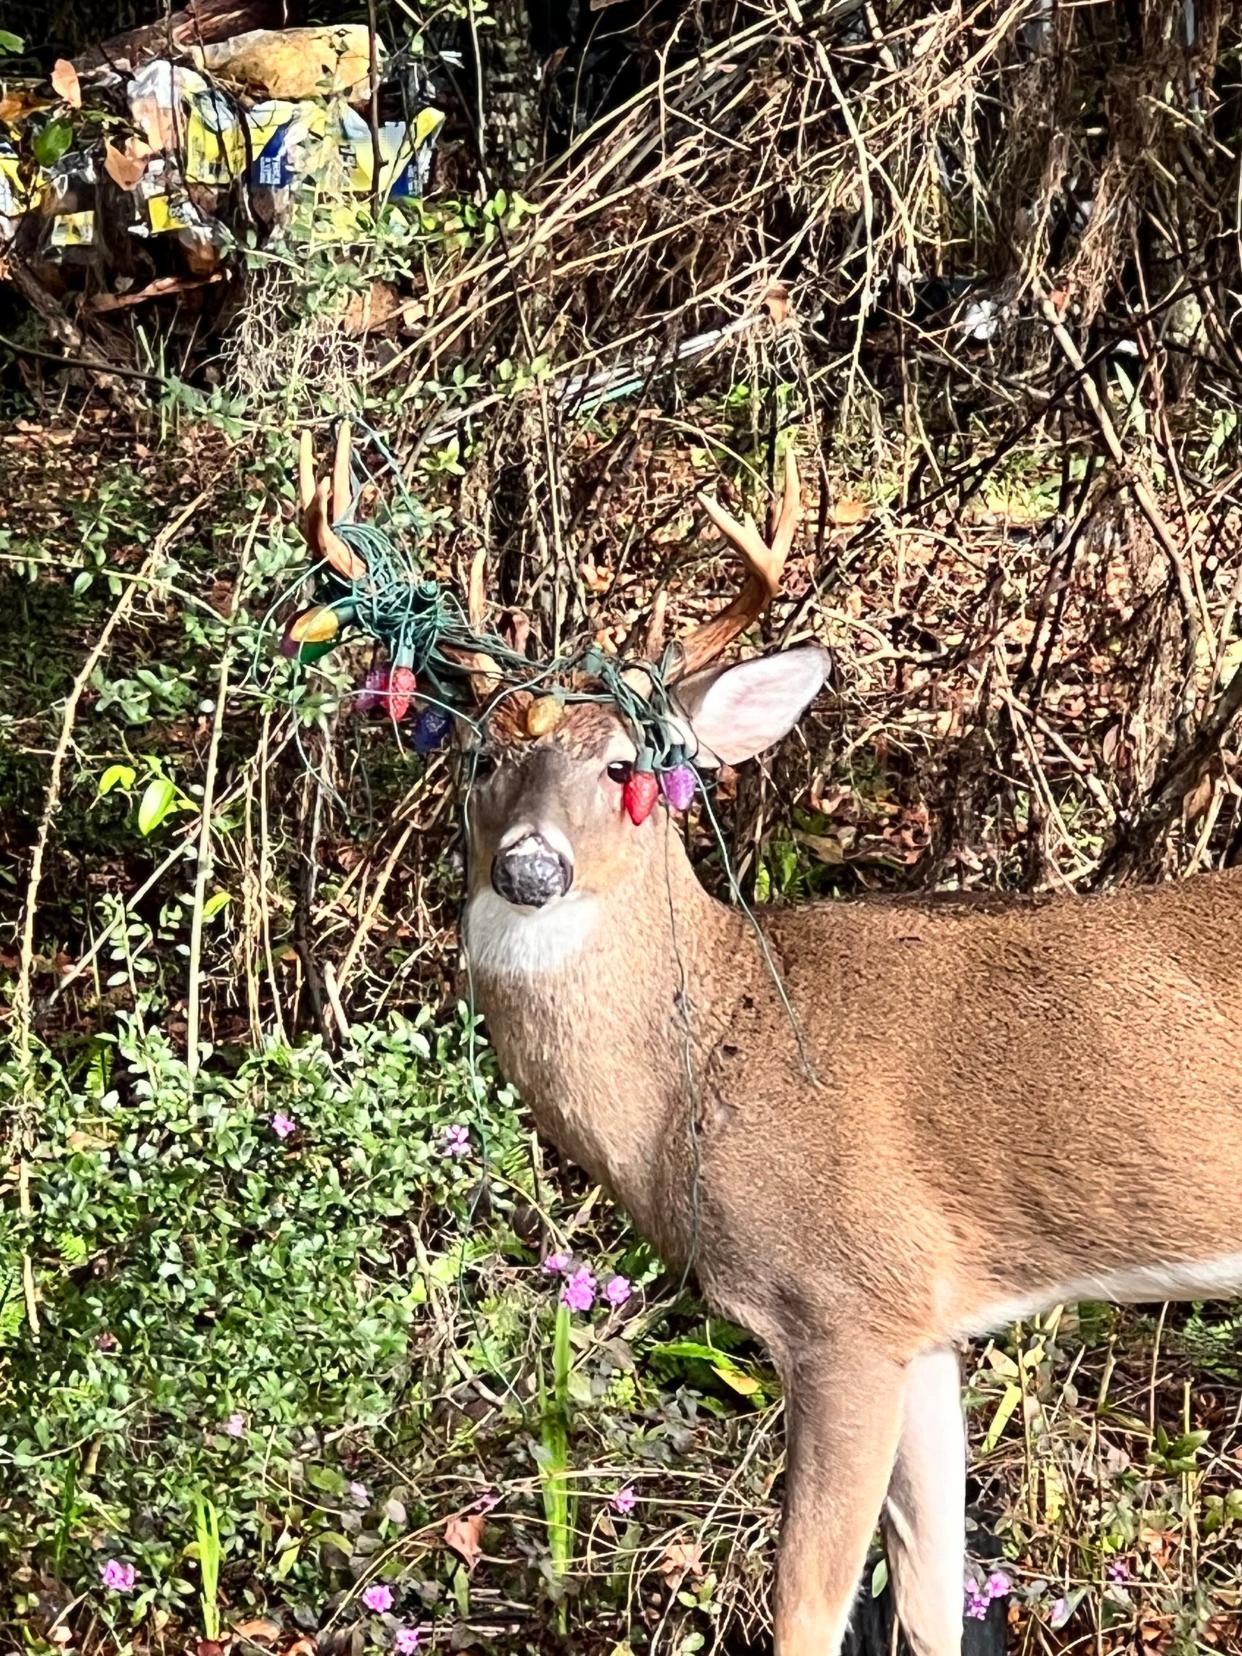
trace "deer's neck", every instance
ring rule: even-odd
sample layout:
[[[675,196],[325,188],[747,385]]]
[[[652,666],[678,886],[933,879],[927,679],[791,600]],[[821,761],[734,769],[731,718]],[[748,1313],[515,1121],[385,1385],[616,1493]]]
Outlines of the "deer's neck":
[[[521,1090],[541,1131],[613,1193],[672,1264],[685,1254],[692,1170],[688,1164],[691,1114],[703,1062],[746,984],[741,980],[757,950],[738,916],[702,891],[678,840],[672,839],[605,896],[578,895],[531,914],[517,911],[487,890],[475,892],[466,910],[466,941],[476,992],[505,1076]]]

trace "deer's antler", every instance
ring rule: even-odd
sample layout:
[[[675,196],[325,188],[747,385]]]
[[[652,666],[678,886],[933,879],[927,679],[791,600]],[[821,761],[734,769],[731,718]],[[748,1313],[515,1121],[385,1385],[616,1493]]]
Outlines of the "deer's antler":
[[[325,477],[316,481],[312,434],[304,428],[299,437],[299,487],[300,527],[312,554],[324,559],[346,580],[360,580],[367,574],[366,563],[335,532],[333,526],[350,516],[352,501],[350,478],[351,428],[348,421],[342,421],[338,429],[331,479]],[[443,653],[466,670],[475,698],[483,702],[498,688],[503,676],[493,657],[482,651],[444,646]],[[476,628],[481,624],[483,603],[482,554],[478,555],[471,573],[470,594],[470,621]]]
[[[338,431],[332,479],[324,478],[316,482],[313,446],[310,432],[303,428],[299,441],[299,496],[302,532],[313,554],[326,560],[337,573],[347,580],[358,580],[366,574],[366,563],[335,533],[332,526],[348,516],[350,505],[350,465],[351,431],[348,421],[342,421]]]
[[[800,482],[792,446],[786,450],[783,497],[770,543],[765,542],[753,520],[748,515],[739,523],[714,498],[701,494],[698,499],[714,523],[741,555],[747,567],[747,577],[738,595],[721,611],[680,639],[681,658],[676,668],[676,677],[682,677],[710,663],[763,613],[777,593],[784,568],[801,515]]]

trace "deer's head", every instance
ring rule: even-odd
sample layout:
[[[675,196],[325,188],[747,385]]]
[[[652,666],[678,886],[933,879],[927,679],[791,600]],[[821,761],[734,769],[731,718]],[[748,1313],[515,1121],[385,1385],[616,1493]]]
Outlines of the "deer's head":
[[[478,651],[446,647],[489,710],[467,803],[471,908],[484,898],[498,922],[509,929],[524,918],[561,914],[539,934],[579,931],[571,915],[606,897],[622,902],[667,837],[659,834],[660,810],[637,826],[623,808],[623,791],[637,756],[632,730],[608,702],[571,702],[553,730],[531,739],[528,725],[529,691],[501,692],[503,679],[493,659]],[[745,562],[746,579],[731,603],[679,641],[671,683],[674,718],[682,744],[698,768],[740,763],[771,746],[788,731],[824,682],[830,661],[825,650],[805,646],[729,666],[715,665],[719,654],[757,619],[776,595],[800,514],[799,482],[793,452],[788,450],[783,500],[769,543],[749,518],[739,522],[707,496],[700,503]],[[332,529],[351,511],[349,425],[340,427],[332,476],[316,482],[309,434],[303,433],[299,467],[303,533],[313,551],[347,579],[357,575],[357,557]],[[471,576],[471,621],[481,626],[483,604],[480,562]]]
[[[503,905],[517,916],[587,906],[630,889],[663,844],[659,811],[637,826],[623,808],[623,791],[637,756],[633,733],[611,705],[571,701],[555,729],[532,740],[525,735],[526,705],[513,698],[488,719],[489,734],[467,802],[471,899],[483,899],[498,919]],[[748,576],[740,592],[724,610],[680,640],[673,692],[674,710],[685,748],[699,768],[742,761],[770,747],[788,731],[825,681],[829,657],[817,647],[802,647],[728,666],[711,665],[722,650],[757,618],[776,593],[799,515],[797,470],[789,452],[783,504],[769,545],[749,519],[740,524],[710,499],[702,503],[745,561]]]

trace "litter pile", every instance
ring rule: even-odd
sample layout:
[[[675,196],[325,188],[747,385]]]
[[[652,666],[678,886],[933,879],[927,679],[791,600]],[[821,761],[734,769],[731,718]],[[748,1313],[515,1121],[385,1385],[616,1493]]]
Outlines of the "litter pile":
[[[71,286],[73,268],[93,272],[97,309],[135,301],[148,290],[167,291],[179,280],[215,280],[238,243],[264,244],[285,229],[302,205],[340,241],[358,239],[382,204],[421,196],[427,188],[434,145],[444,118],[421,66],[407,61],[395,69],[375,42],[376,116],[372,108],[372,43],[365,26],[251,30],[216,43],[188,45],[124,69],[114,60],[81,71],[62,59],[48,81],[7,81],[0,89],[0,274],[6,247],[30,265],[65,269],[54,285]]]

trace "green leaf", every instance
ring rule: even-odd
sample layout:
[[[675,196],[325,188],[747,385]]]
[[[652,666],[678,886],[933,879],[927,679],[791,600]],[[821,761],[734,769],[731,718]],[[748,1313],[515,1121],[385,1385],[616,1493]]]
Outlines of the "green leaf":
[[[176,788],[168,778],[155,778],[148,784],[139,807],[138,816],[139,831],[144,836],[148,836],[163,823],[173,808],[176,798]]]
[[[73,139],[73,130],[69,121],[57,119],[47,124],[33,139],[32,148],[35,159],[42,168],[51,168],[68,152]]]
[[[97,798],[104,798],[115,788],[129,789],[135,784],[136,773],[133,767],[123,763],[114,763],[105,770],[98,785]]]
[[[206,901],[203,908],[203,917],[204,921],[210,920],[228,905],[231,899],[231,894],[226,891],[218,891],[213,894]]]
[[[284,1580],[297,1563],[301,1552],[301,1543],[296,1543],[286,1549],[279,1555],[273,1568],[272,1573],[277,1580]]]
[[[736,1392],[743,1396],[752,1396],[760,1390],[760,1381],[731,1364],[714,1363],[712,1367],[715,1374]]]
[[[880,1597],[887,1587],[889,1578],[888,1564],[886,1558],[880,1558],[877,1562],[872,1573],[870,1585],[870,1592],[873,1599]]]
[[[1006,1426],[1022,1397],[1022,1388],[1018,1385],[1010,1382],[1005,1390],[993,1416],[984,1440],[983,1453],[988,1453],[995,1448]]]
[[[0,29],[0,53],[16,54],[24,51],[25,43],[23,39],[9,31]]]
[[[315,1538],[315,1542],[320,1548],[331,1547],[342,1553],[347,1558],[351,1555],[352,1545],[349,1539],[342,1533],[333,1531],[322,1531]]]

